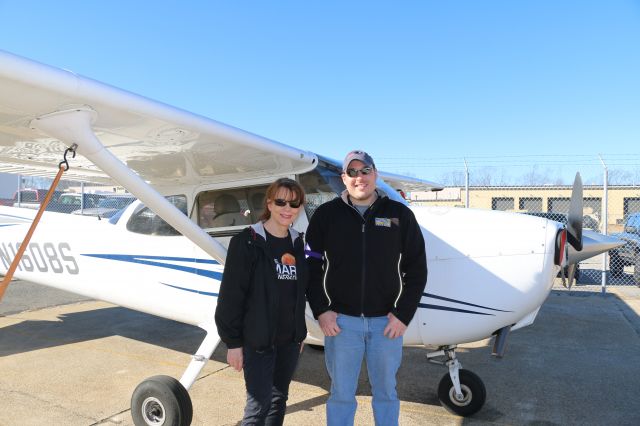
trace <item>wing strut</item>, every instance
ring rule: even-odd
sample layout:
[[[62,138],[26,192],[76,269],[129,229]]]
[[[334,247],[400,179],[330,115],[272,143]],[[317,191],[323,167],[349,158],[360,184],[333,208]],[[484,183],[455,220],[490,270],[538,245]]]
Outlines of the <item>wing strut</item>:
[[[226,257],[226,249],[219,243],[211,237],[135,173],[112,154],[101,142],[94,133],[91,125],[95,120],[97,113],[87,106],[55,112],[41,116],[31,121],[30,126],[69,145],[77,144],[79,153],[87,158],[135,196],[172,226],[204,251],[224,265]]]
[[[72,152],[74,158],[77,145],[74,144],[65,150],[63,160],[59,164],[59,169],[56,176],[53,181],[51,186],[41,204],[35,217],[10,266],[4,278],[0,284],[0,301],[1,301],[8,286],[11,281],[19,263],[41,218],[52,197],[53,194],[61,178],[63,173],[69,169],[69,165],[67,159],[67,153]]]

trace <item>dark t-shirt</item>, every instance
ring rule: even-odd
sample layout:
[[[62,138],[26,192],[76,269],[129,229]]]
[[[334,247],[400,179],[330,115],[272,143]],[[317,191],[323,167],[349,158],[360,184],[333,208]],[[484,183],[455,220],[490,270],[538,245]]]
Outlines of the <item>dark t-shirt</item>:
[[[295,311],[297,292],[297,277],[296,260],[293,254],[293,245],[290,234],[283,238],[278,238],[266,232],[267,240],[267,244],[271,253],[274,257],[274,265],[276,269],[277,277],[277,283],[279,295],[279,307],[277,328],[276,335],[276,344],[280,345],[293,342],[295,334]]]

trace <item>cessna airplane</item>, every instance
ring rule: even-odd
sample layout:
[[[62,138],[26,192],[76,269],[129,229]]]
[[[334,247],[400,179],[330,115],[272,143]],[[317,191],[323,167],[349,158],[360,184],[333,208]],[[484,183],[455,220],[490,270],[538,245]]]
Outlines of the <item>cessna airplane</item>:
[[[54,176],[64,152],[71,147],[80,155],[70,160],[65,179],[122,185],[139,200],[108,220],[46,211],[15,270],[15,277],[87,296],[203,328],[208,333],[179,381],[168,376],[154,376],[141,383],[132,394],[131,413],[136,425],[180,425],[191,423],[192,407],[188,391],[220,341],[213,318],[229,237],[258,219],[266,187],[276,178],[286,176],[297,179],[308,193],[308,203],[294,226],[303,231],[317,206],[335,197],[342,189],[339,163],[74,74],[0,51],[0,171],[25,175]],[[440,401],[450,411],[465,416],[475,414],[485,402],[485,388],[479,376],[462,368],[456,356],[456,345],[495,336],[494,354],[502,357],[508,332],[532,324],[560,269],[617,246],[617,240],[593,233],[582,235],[581,182],[576,180],[568,226],[542,218],[512,213],[441,207],[411,207],[420,223],[426,241],[429,277],[419,308],[404,337],[404,345],[432,347],[428,359],[448,366],[437,390]],[[36,213],[31,210],[0,206],[0,274],[6,274]],[[430,182],[380,172],[379,189],[390,197],[404,202],[397,190],[440,189]],[[307,309],[308,344],[323,345],[323,334]]]

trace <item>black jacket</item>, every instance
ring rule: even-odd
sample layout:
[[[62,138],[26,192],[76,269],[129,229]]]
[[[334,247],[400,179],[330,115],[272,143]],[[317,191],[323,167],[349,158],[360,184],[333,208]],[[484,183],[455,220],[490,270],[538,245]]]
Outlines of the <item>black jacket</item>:
[[[215,315],[215,320],[219,335],[228,348],[236,348],[246,346],[258,350],[262,350],[273,346],[276,338],[279,303],[276,269],[266,244],[266,236],[262,222],[250,226],[231,239],[228,250]],[[296,261],[297,275],[297,297],[295,315],[295,342],[302,342],[306,337],[307,332],[304,318],[305,304],[305,295],[308,279],[308,272],[304,252],[303,235],[290,228]]]
[[[380,195],[363,216],[350,203],[345,190],[342,196],[320,206],[312,217],[307,231],[308,257],[310,272],[309,301],[315,317],[328,310],[352,316],[383,316],[391,312],[407,326],[416,311],[427,281],[427,266],[424,240],[419,226],[412,211],[405,205]]]

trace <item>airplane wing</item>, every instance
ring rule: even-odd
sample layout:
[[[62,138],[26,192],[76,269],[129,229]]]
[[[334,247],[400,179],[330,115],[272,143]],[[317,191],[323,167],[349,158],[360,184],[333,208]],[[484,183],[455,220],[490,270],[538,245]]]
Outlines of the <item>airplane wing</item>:
[[[386,172],[378,171],[378,176],[395,189],[399,189],[404,192],[427,191],[442,191],[443,186],[434,182],[429,181],[417,178],[410,177]]]
[[[232,180],[236,181],[285,173],[296,174],[309,170],[315,166],[317,159],[315,155],[149,99],[78,75],[71,72],[55,68],[0,51],[0,172],[53,177],[58,169],[58,164],[67,145],[38,126],[39,119],[57,112],[76,109],[88,111],[92,117],[91,129],[101,144],[112,154],[145,181],[155,187],[167,185],[194,185],[205,181],[212,183]],[[114,179],[87,159],[79,157],[73,160],[71,169],[65,174],[65,178],[100,183],[112,183]]]
[[[172,226],[217,260],[224,264],[227,250],[160,195],[161,188],[193,187],[204,182],[211,183],[243,180],[276,175],[301,173],[314,168],[318,160],[315,155],[134,94],[67,71],[55,68],[5,52],[0,50],[0,171],[53,177],[59,169],[58,165],[65,148],[76,145],[78,153],[86,158],[72,161],[73,169],[68,171],[64,178],[98,182],[115,182],[127,189]]]

